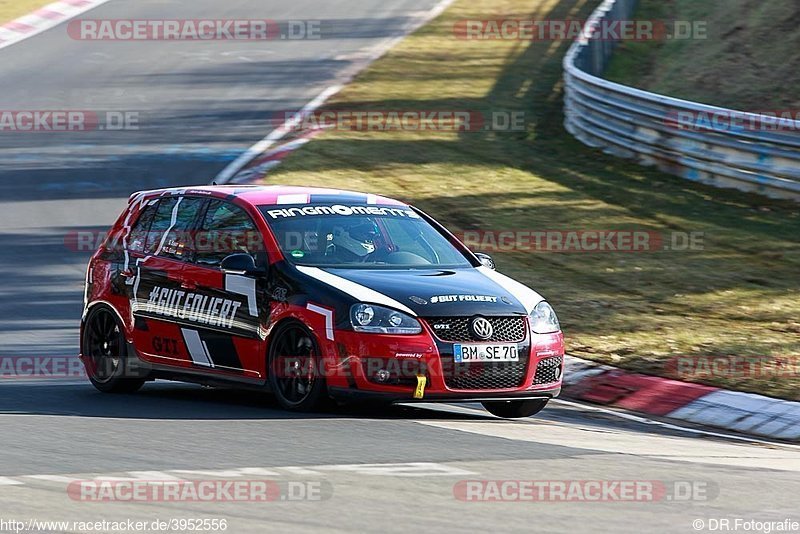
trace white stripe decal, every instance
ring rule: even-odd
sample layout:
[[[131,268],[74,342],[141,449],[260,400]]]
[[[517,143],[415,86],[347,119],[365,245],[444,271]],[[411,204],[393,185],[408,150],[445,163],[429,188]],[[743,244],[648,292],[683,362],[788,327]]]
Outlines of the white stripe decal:
[[[138,258],[136,261],[136,274],[133,280],[133,286],[131,304],[131,311],[134,312],[138,311],[138,297],[137,297],[141,279],[141,264],[145,262],[150,256],[143,258]]]
[[[201,340],[197,331],[188,329],[181,329],[189,354],[193,362],[199,365],[210,367],[215,367],[211,360],[204,342]]]
[[[325,317],[326,329],[326,335],[327,339],[334,341],[333,316],[333,311],[329,309],[313,304],[307,304],[307,309],[311,311],[322,315]]]
[[[525,308],[528,313],[532,312],[535,307],[545,299],[540,295],[528,287],[504,275],[486,267],[481,266],[476,268],[481,273],[502,287],[518,299]]]
[[[180,197],[174,207],[171,216],[171,220],[169,228],[165,231],[160,241],[158,248],[154,254],[156,257],[160,254],[162,250],[166,240],[169,234],[173,230],[175,226],[177,221],[178,211],[181,203],[184,197]]]
[[[287,194],[285,195],[280,195],[277,197],[276,204],[309,204],[309,194]]]
[[[346,279],[327,272],[319,268],[313,267],[298,266],[297,269],[303,273],[343,291],[359,301],[387,306],[404,312],[413,316],[418,316],[415,312],[403,304],[383,294],[369,288]]]
[[[130,201],[129,210],[123,225],[123,229],[125,233],[124,237],[121,239],[124,256],[124,265],[123,270],[128,270],[130,259],[128,248],[128,240],[133,227],[131,219],[135,208],[138,217],[141,217],[142,211],[146,205],[145,200],[146,196],[142,193],[138,193],[136,197]],[[125,283],[129,285],[133,282],[129,278]]]
[[[234,293],[242,295],[247,297],[248,305],[248,309],[251,316],[258,317],[257,301],[256,296],[256,280],[246,276],[226,274],[225,279],[225,290]]]

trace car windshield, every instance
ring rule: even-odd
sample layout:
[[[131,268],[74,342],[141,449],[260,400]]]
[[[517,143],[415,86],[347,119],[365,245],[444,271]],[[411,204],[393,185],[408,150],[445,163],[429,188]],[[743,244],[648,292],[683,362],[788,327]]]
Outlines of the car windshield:
[[[467,258],[439,232],[409,207],[400,206],[305,204],[306,205],[259,206],[286,258],[293,263],[305,266],[355,268],[454,268],[471,266]]]

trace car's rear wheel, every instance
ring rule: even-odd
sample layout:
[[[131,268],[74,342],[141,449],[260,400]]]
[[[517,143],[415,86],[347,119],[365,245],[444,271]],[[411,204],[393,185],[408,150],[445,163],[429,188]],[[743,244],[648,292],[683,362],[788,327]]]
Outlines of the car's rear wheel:
[[[270,386],[279,404],[286,409],[296,411],[311,411],[322,408],[328,397],[322,365],[322,356],[316,339],[312,332],[299,322],[291,321],[279,326],[273,334],[268,357]]]
[[[504,418],[522,418],[532,416],[544,409],[548,402],[548,399],[533,399],[529,400],[501,401],[485,401],[481,403],[487,411],[496,416]]]
[[[104,306],[98,306],[91,310],[87,318],[84,331],[82,353],[86,359],[87,373],[92,384],[99,390],[106,393],[131,393],[137,391],[145,382],[144,378],[126,376],[127,364],[127,346],[121,325],[113,311]]]

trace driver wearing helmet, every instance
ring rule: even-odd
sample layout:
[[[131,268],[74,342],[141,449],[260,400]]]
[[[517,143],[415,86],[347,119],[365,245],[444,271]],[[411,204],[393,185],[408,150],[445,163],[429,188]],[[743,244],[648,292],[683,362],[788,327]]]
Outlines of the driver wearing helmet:
[[[377,242],[380,236],[380,230],[376,222],[371,219],[361,219],[347,225],[336,225],[326,236],[326,243],[325,256],[334,257],[345,262],[362,261],[377,250]]]

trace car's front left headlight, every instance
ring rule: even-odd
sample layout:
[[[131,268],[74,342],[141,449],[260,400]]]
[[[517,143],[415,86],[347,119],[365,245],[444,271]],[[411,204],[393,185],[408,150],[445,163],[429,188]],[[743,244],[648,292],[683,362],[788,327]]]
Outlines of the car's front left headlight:
[[[529,315],[532,332],[539,334],[543,334],[554,333],[560,331],[560,325],[556,313],[550,304],[545,301],[541,301]]]
[[[352,305],[350,313],[351,325],[356,332],[390,334],[419,334],[422,330],[420,323],[412,317],[402,312],[376,305],[363,303]]]

